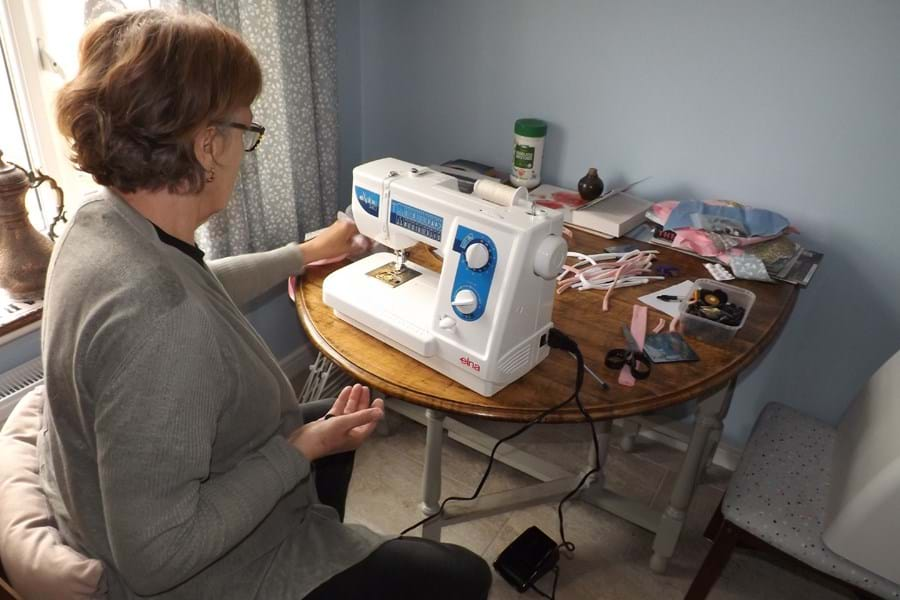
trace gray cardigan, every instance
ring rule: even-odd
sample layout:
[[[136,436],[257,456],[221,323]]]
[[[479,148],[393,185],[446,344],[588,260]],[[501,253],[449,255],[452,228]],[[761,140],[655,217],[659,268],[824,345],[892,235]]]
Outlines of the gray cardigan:
[[[40,448],[42,481],[66,542],[105,563],[110,598],[300,598],[332,576],[366,557],[383,539],[361,526],[342,525],[334,510],[318,503],[309,463],[284,437],[302,424],[293,389],[270,351],[236,306],[303,268],[303,258],[296,244],[269,252],[209,262],[210,271],[177,249],[160,241],[152,225],[110,190],[98,191],[79,209],[53,253],[45,298],[42,344],[48,403]]]

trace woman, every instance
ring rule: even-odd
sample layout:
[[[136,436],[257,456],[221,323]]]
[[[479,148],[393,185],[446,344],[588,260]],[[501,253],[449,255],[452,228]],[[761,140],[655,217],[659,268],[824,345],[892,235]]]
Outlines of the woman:
[[[95,25],[82,39],[80,72],[58,96],[58,126],[71,142],[75,163],[104,187],[83,205],[56,247],[47,286],[42,344],[48,392],[47,425],[41,445],[43,482],[66,542],[104,562],[111,598],[415,598],[427,592],[431,598],[486,598],[491,574],[480,558],[461,548],[413,539],[386,540],[362,527],[341,524],[353,450],[367,438],[383,414],[383,403],[359,385],[343,390],[332,406],[302,411],[282,370],[236,306],[316,260],[347,253],[355,228],[338,222],[315,240],[267,252],[206,263],[194,242],[194,229],[227,204],[243,154],[259,144],[263,128],[253,123],[250,107],[262,86],[258,63],[237,35],[204,16],[147,11],[122,14]]]

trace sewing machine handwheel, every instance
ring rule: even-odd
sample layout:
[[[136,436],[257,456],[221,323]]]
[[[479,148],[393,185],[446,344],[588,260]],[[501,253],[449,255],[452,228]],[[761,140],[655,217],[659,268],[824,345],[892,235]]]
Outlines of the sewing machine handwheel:
[[[565,261],[568,250],[568,246],[562,237],[554,235],[550,235],[540,242],[536,251],[534,261],[534,273],[541,278],[548,280],[554,280],[559,274]]]

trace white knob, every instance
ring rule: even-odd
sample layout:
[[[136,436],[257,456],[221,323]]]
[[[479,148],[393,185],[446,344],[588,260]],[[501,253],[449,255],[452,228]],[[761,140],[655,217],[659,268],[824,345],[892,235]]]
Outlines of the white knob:
[[[451,303],[451,305],[455,307],[462,313],[467,315],[473,313],[477,307],[477,297],[473,291],[466,289],[461,289],[456,295]]]
[[[477,270],[486,266],[490,259],[490,253],[489,249],[484,243],[478,242],[473,242],[468,245],[465,252],[466,262],[470,269]]]
[[[438,326],[442,329],[449,330],[454,328],[456,324],[455,320],[451,317],[444,315],[439,321]]]
[[[535,256],[534,263],[534,273],[540,277],[547,280],[551,280],[557,277],[560,272],[565,261],[568,250],[567,244],[563,238],[555,235],[550,235],[539,243]]]

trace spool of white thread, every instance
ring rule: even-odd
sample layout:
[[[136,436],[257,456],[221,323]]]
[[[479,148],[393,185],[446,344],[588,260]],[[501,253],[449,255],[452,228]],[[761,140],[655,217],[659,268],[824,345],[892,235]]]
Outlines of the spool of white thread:
[[[522,186],[515,188],[487,179],[480,179],[475,182],[473,193],[478,197],[487,201],[503,206],[511,206],[515,204],[527,204],[528,196],[528,192],[526,187]]]

